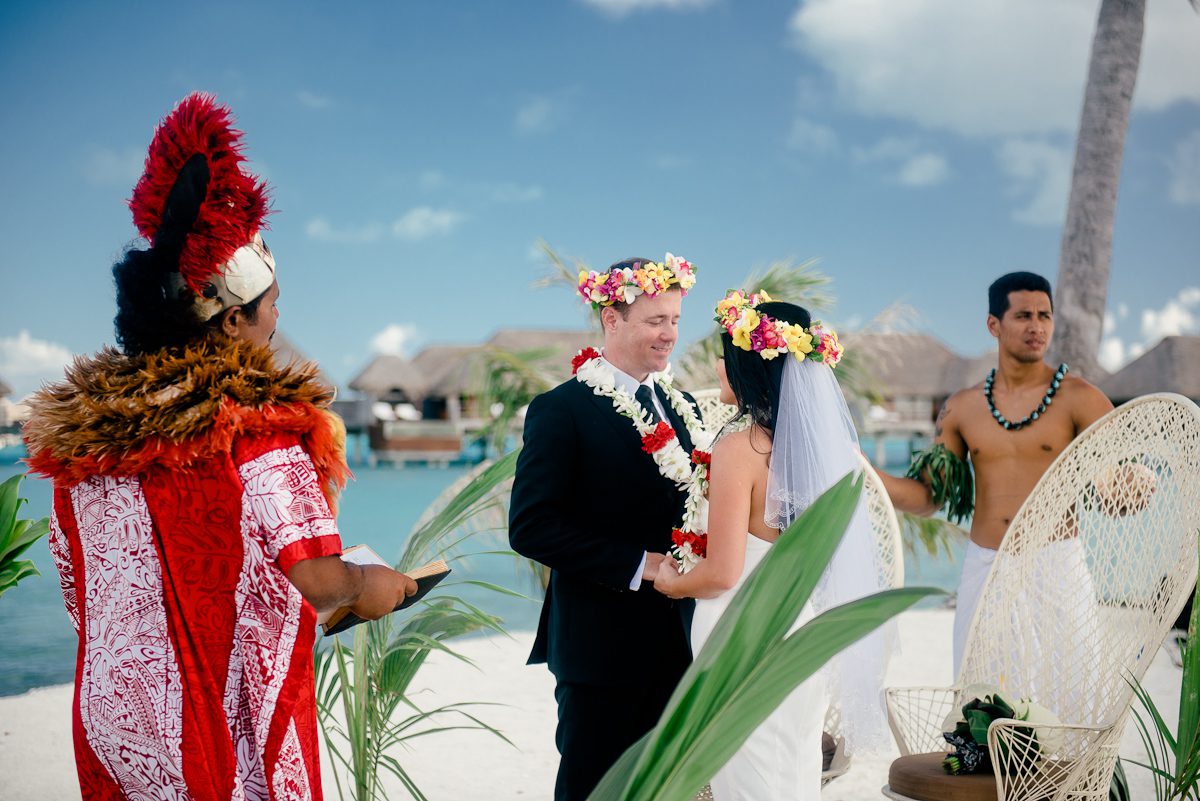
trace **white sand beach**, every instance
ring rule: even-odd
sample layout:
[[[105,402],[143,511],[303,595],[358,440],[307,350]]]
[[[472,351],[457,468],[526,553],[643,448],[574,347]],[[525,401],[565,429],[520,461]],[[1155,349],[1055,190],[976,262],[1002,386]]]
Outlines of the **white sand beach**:
[[[418,702],[429,706],[469,700],[497,705],[477,708],[479,716],[502,731],[515,744],[511,747],[490,734],[476,731],[453,731],[419,739],[411,751],[398,755],[426,795],[434,801],[483,798],[503,800],[549,799],[558,760],[553,738],[556,720],[552,678],[543,666],[527,667],[524,662],[533,635],[523,632],[511,638],[495,637],[466,641],[457,649],[477,663],[478,669],[443,654],[433,654],[417,680],[422,689]],[[80,798],[75,776],[70,723],[71,686],[46,687],[0,700],[0,801],[33,801]],[[908,611],[898,619],[902,649],[888,673],[891,685],[944,685],[950,681],[951,612],[947,610]],[[893,754],[855,757],[849,773],[826,786],[824,801],[854,801],[877,798]],[[1176,715],[1181,673],[1161,651],[1147,673],[1145,683],[1172,724]],[[1127,765],[1133,799],[1154,797],[1147,772]],[[1122,754],[1141,760],[1141,746],[1132,725],[1126,731]],[[328,757],[323,754],[326,798],[337,799]],[[407,798],[397,781],[390,783],[391,799]]]

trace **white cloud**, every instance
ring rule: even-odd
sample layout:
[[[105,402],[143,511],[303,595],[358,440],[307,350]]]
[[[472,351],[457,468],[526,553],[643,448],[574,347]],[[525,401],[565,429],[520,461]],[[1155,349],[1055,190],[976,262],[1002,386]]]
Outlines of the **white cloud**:
[[[858,164],[898,164],[895,171],[886,173],[888,179],[909,187],[922,187],[935,185],[946,180],[951,172],[944,156],[923,150],[920,141],[912,138],[887,137],[868,148],[857,147],[852,150],[852,158]]]
[[[1014,195],[1026,198],[1026,203],[1011,214],[1015,221],[1033,225],[1059,225],[1064,218],[1069,193],[1073,157],[1069,150],[1040,140],[1010,139],[1002,144],[997,154],[1001,167],[1011,178],[1011,190]]]
[[[930,153],[921,153],[907,160],[901,167],[897,176],[900,183],[907,186],[918,187],[931,186],[943,182],[949,175],[949,167],[944,157]]]
[[[385,227],[378,223],[369,223],[358,226],[335,227],[322,217],[318,217],[307,222],[305,230],[309,238],[321,241],[345,244],[365,244],[379,241],[385,232]]]
[[[946,130],[966,135],[1011,136],[1060,132],[1071,134],[1077,129],[1098,4],[1093,0],[927,0],[914,3],[891,0],[803,0],[789,24],[797,46],[831,75],[840,100],[862,113],[903,119],[930,130]],[[1195,46],[1197,22],[1188,2],[1149,2],[1142,63],[1134,99],[1135,108],[1160,109],[1182,100],[1200,101],[1200,47]]]
[[[308,108],[318,110],[328,108],[332,105],[332,99],[326,96],[322,95],[306,90],[300,90],[296,92],[296,99],[303,105]]]
[[[1116,371],[1145,352],[1167,336],[1200,334],[1200,286],[1184,288],[1173,298],[1167,301],[1161,309],[1144,309],[1140,316],[1140,341],[1135,339],[1127,332],[1122,336],[1116,332],[1123,327],[1120,321],[1129,316],[1128,306],[1123,303],[1118,304],[1116,318],[1111,314],[1105,314],[1104,331],[1105,337],[1101,343],[1098,359],[1101,365],[1111,372]]]
[[[584,3],[613,17],[620,18],[637,11],[661,9],[674,11],[681,10],[699,9],[711,4],[712,0],[583,0]]]
[[[1176,335],[1200,333],[1200,287],[1190,287],[1184,289],[1174,298],[1170,300],[1159,310],[1149,309],[1143,310],[1141,317],[1141,331],[1143,339],[1149,344],[1153,344],[1163,337]]]
[[[794,120],[788,136],[787,145],[792,149],[819,154],[828,153],[837,149],[838,143],[838,137],[835,131],[830,127],[798,115]]]
[[[391,231],[397,238],[407,241],[416,241],[448,234],[465,219],[464,215],[456,211],[448,209],[436,209],[426,206],[420,206],[409,210],[392,224]]]
[[[1200,130],[1196,130],[1177,143],[1173,155],[1169,161],[1170,182],[1169,195],[1171,200],[1178,204],[1200,204]]]
[[[514,128],[518,133],[526,135],[545,133],[554,127],[558,114],[557,105],[553,100],[547,97],[536,97],[527,101],[518,108],[514,120]]]
[[[83,167],[84,178],[93,185],[132,188],[140,178],[144,167],[145,151],[138,149],[127,149],[119,151],[105,148],[96,148],[89,153]]]
[[[1117,337],[1107,337],[1102,340],[1097,359],[1101,366],[1110,373],[1118,371],[1127,362],[1124,352],[1124,341]]]
[[[34,338],[27,330],[22,330],[14,337],[0,337],[0,375],[13,390],[15,397],[19,398],[32,391],[43,381],[61,378],[63,369],[72,359],[71,351],[58,343]]]
[[[418,330],[415,325],[407,323],[394,323],[387,326],[372,337],[371,342],[371,349],[377,353],[407,356],[413,345],[419,338]]]

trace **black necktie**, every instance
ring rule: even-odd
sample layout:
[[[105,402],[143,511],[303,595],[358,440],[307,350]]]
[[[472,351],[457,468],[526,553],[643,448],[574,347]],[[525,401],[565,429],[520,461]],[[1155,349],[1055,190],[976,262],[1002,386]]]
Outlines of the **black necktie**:
[[[641,383],[635,393],[635,397],[649,415],[652,425],[657,425],[662,419],[658,412],[653,399],[650,387]]]

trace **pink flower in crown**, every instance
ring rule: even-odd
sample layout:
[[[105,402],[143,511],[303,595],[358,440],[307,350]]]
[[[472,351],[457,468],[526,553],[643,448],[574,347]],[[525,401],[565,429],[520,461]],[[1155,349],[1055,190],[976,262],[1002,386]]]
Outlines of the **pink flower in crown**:
[[[581,296],[587,301],[595,303],[603,303],[609,298],[604,283],[600,279],[607,276],[602,276],[593,271],[580,271],[578,281],[578,290]]]
[[[762,339],[764,347],[775,349],[786,349],[787,343],[782,331],[780,329],[780,323],[777,321],[768,322],[765,317],[759,327],[762,332]]]
[[[634,272],[627,267],[613,271],[609,277],[607,287],[610,297],[619,302],[632,303],[642,291],[633,280]]]
[[[824,363],[833,368],[841,360],[844,350],[835,332],[823,332],[821,338],[819,349],[822,353],[824,357]]]
[[[684,296],[695,284],[696,280],[693,266],[686,260],[671,253],[667,253],[664,260],[664,267],[673,274],[673,279],[680,287]]]

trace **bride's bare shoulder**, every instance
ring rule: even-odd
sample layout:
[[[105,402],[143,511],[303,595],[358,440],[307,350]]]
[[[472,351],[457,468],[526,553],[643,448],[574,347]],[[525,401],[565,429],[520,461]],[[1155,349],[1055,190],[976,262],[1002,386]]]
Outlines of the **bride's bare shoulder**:
[[[719,439],[713,448],[712,457],[714,461],[735,462],[748,462],[762,460],[770,451],[771,441],[758,427],[753,426],[742,430],[726,434]]]

